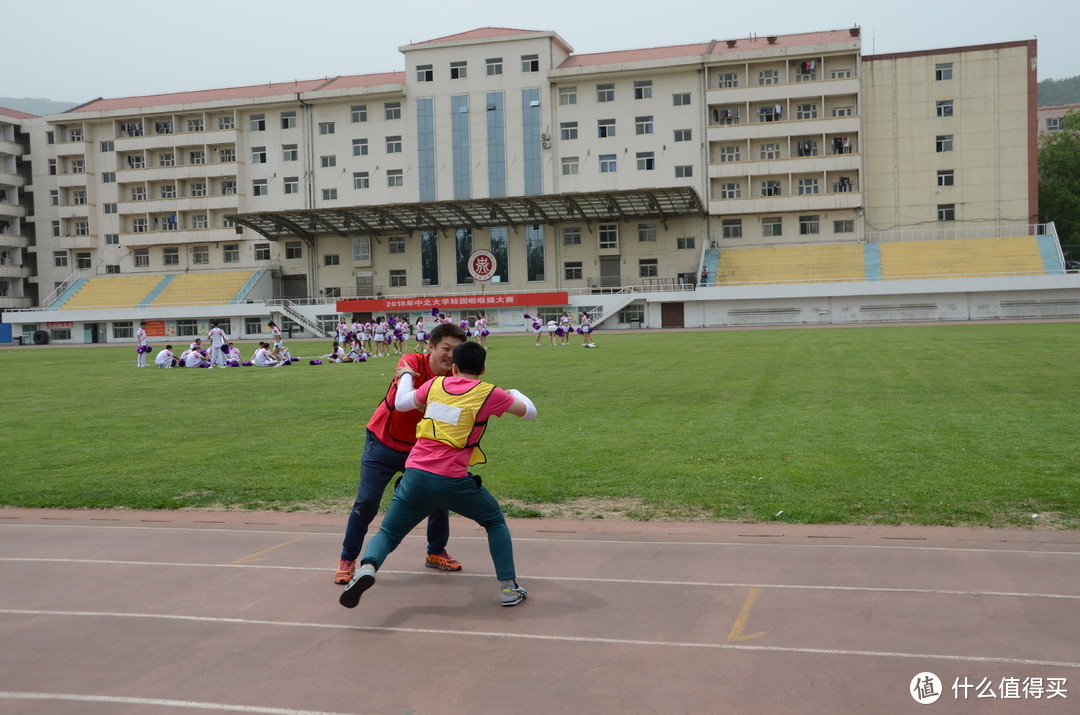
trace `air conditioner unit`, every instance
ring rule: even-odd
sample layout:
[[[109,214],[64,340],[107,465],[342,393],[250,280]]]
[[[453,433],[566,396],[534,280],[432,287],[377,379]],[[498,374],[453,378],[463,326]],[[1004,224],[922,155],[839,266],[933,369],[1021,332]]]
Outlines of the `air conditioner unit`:
[[[541,137],[542,141],[546,142],[549,141],[550,137],[547,133],[542,133]]]

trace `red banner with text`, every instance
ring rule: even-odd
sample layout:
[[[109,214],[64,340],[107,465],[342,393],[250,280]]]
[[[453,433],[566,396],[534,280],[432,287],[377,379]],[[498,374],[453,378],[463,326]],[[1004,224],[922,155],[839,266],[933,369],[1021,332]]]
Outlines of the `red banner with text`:
[[[492,294],[398,298],[354,299],[340,300],[335,303],[339,313],[362,312],[424,311],[436,308],[445,313],[474,312],[478,310],[519,308],[524,309],[531,306],[562,306],[568,304],[568,293],[564,291],[538,293]]]

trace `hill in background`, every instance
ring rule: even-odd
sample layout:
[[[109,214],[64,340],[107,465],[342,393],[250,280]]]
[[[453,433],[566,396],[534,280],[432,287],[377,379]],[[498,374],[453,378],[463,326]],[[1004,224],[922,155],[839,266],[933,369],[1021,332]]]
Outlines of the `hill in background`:
[[[57,101],[41,98],[24,98],[0,97],[0,107],[3,107],[41,116],[63,112],[81,104],[83,102],[71,102]]]
[[[1063,79],[1048,79],[1038,82],[1038,106],[1054,106],[1080,103],[1080,75]]]

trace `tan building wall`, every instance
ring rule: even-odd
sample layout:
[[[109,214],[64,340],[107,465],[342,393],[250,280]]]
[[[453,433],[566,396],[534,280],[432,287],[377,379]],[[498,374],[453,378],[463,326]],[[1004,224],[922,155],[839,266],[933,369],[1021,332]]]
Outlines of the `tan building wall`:
[[[1037,206],[1035,123],[1036,49],[1035,40],[1002,44],[864,57],[865,116],[866,218],[868,231],[877,231],[1036,222]]]

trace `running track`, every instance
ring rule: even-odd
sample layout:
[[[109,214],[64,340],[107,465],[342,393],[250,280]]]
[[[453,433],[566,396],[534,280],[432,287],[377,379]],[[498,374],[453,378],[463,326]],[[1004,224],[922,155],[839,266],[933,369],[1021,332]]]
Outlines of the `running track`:
[[[340,608],[331,578],[345,518],[314,514],[0,510],[0,713],[507,713],[1073,713],[1080,712],[1080,532],[762,524],[518,520],[511,522],[520,579],[530,598],[515,608],[500,608],[483,531],[461,518],[452,520],[451,551],[466,567],[457,575],[422,568],[423,540],[410,536],[388,562],[356,610]],[[926,670],[939,676],[944,691],[936,704],[920,705],[908,694],[912,678]],[[1055,680],[1065,692],[1036,691]]]

